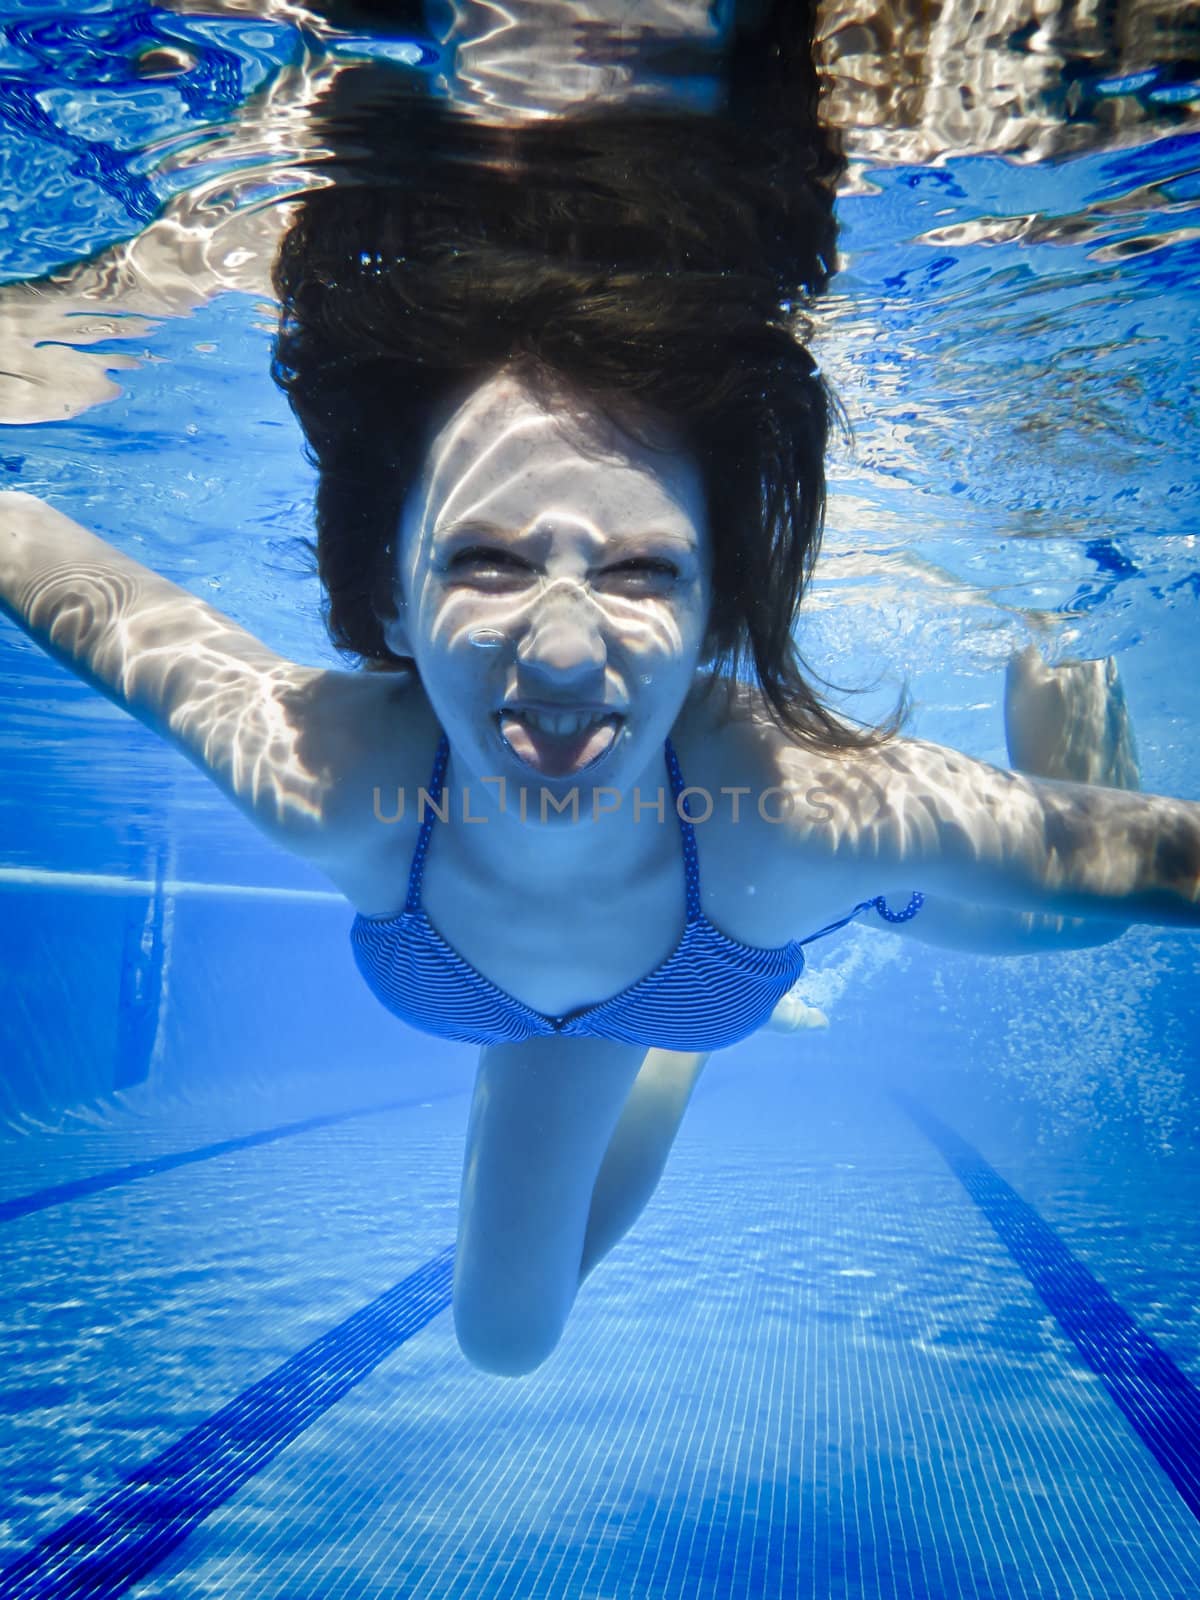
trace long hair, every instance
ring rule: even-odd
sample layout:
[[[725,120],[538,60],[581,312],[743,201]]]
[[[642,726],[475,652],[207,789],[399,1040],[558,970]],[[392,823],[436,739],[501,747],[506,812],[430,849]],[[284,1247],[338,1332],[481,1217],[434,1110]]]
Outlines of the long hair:
[[[833,713],[811,686],[792,633],[819,548],[824,514],[824,458],[832,403],[806,347],[806,311],[835,267],[834,187],[840,160],[820,135],[804,5],[770,7],[751,48],[736,40],[728,70],[729,106],[723,115],[622,107],[505,127],[475,123],[426,100],[396,98],[394,79],[374,68],[343,74],[330,109],[331,183],[305,195],[274,270],[281,311],[273,372],[301,422],[317,470],[317,556],[330,638],[369,669],[410,666],[387,650],[382,621],[394,610],[392,546],[405,498],[420,476],[432,424],[452,398],[506,365],[578,387],[631,432],[645,413],[669,421],[699,462],[715,558],[709,640],[716,681],[753,675],[776,722],[799,741],[823,749],[874,745],[894,733],[903,711],[878,728],[858,729]]]

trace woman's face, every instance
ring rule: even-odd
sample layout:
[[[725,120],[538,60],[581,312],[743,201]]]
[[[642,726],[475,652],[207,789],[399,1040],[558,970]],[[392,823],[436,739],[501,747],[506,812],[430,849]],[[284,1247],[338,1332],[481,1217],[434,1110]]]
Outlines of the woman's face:
[[[639,443],[572,390],[556,399],[537,394],[516,375],[502,371],[477,387],[435,434],[422,481],[408,499],[399,550],[399,617],[384,628],[390,649],[415,658],[421,681],[464,774],[567,787],[586,772],[593,783],[625,791],[638,781],[670,730],[695,678],[709,616],[711,560],[700,474],[686,451]]]

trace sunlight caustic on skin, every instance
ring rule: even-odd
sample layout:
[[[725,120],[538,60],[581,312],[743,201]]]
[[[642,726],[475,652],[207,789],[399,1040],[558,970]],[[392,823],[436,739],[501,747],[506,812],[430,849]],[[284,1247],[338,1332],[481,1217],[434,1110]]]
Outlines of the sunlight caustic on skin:
[[[289,827],[318,826],[330,782],[328,769],[307,751],[297,708],[316,694],[338,693],[339,677],[282,658],[196,596],[148,570],[29,494],[9,491],[0,494],[0,584],[24,616],[31,634],[56,656],[121,699],[134,714],[153,706],[156,724],[217,779],[230,797],[262,824]],[[61,550],[60,559],[22,582],[14,580],[26,567],[25,549]]]
[[[396,615],[385,621],[385,638],[395,653],[412,657],[462,773],[477,778],[494,773],[503,749],[492,722],[503,707],[525,702],[582,705],[620,719],[603,780],[623,788],[655,761],[695,678],[710,606],[710,554],[702,492],[696,465],[667,439],[649,445],[626,433],[579,396],[539,394],[514,372],[501,372],[475,390],[433,439],[423,482],[407,504],[397,561]],[[588,759],[603,755],[598,737]]]
[[[1140,789],[1140,777],[1133,726],[1115,659],[1047,664],[1033,645],[1011,657],[1006,678],[1005,723],[1009,760],[1014,768],[1032,775],[1119,788]],[[921,942],[994,955],[1027,955],[1038,949],[1091,949],[1112,941],[1123,931],[1122,925],[1053,914],[980,907],[928,895],[922,909],[921,927],[913,931]],[[766,1025],[772,1031],[789,1033],[829,1025],[826,1013],[811,1002],[839,999],[849,967],[844,964],[838,975],[808,973],[780,1002]]]

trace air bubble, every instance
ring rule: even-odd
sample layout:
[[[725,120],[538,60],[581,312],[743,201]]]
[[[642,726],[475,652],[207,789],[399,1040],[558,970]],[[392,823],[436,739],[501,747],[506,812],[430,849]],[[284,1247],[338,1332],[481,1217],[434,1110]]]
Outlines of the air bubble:
[[[503,635],[495,629],[487,628],[478,628],[471,631],[468,635],[468,642],[477,648],[490,649],[498,647],[503,642]]]

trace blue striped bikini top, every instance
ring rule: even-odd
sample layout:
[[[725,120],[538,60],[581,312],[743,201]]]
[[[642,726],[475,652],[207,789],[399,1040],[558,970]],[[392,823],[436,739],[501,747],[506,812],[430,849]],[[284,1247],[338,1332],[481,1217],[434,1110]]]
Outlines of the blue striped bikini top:
[[[742,945],[716,928],[701,911],[697,850],[686,798],[678,804],[684,781],[670,739],[664,749],[681,830],[688,910],[685,930],[674,952],[649,974],[608,999],[555,1016],[543,1016],[478,973],[434,928],[420,905],[422,873],[450,750],[443,732],[428,789],[429,798],[413,857],[405,907],[397,916],[356,915],[350,933],[356,965],[374,996],[397,1017],[422,1031],[449,1039],[483,1044],[542,1036],[593,1036],[685,1051],[711,1051],[741,1040],[759,1029],[804,970],[803,945],[847,924],[859,912],[873,908],[889,922],[905,922],[918,911],[924,897],[916,892],[903,912],[889,912],[882,897],[860,903],[844,917],[805,939],[770,948]]]

